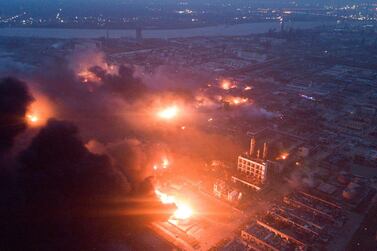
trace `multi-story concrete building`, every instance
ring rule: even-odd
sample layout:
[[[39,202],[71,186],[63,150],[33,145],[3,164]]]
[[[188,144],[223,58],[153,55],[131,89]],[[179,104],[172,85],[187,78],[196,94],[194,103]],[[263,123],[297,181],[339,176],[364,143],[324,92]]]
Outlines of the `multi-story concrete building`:
[[[232,176],[232,181],[236,183],[240,183],[244,185],[253,190],[259,191],[266,182],[267,178],[268,163],[267,159],[268,151],[268,146],[266,142],[263,145],[262,151],[260,149],[256,150],[256,141],[254,137],[250,140],[250,149],[248,155],[238,156],[237,169],[238,173]],[[262,156],[261,156],[260,152],[262,152]]]
[[[258,183],[264,184],[267,178],[267,162],[263,160],[259,159],[253,159],[241,156],[239,156],[238,159],[237,170],[244,174],[248,176],[252,176],[254,179],[258,181]]]

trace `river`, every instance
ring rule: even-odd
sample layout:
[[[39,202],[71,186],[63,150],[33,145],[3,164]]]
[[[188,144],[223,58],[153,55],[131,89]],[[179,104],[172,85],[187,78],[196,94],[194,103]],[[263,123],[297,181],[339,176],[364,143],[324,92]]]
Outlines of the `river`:
[[[188,37],[203,36],[231,36],[255,34],[268,32],[271,29],[280,30],[280,23],[276,22],[261,22],[259,23],[248,23],[232,25],[222,25],[197,28],[179,29],[155,29],[143,30],[142,33],[144,38],[159,38],[163,39]],[[0,36],[15,37],[28,37],[51,38],[71,39],[72,38],[97,38],[104,37],[108,34],[110,38],[135,37],[135,30],[125,29],[112,29],[107,31],[106,29],[74,29],[52,28],[0,28]],[[304,29],[308,29],[323,25],[336,24],[332,22],[291,22],[285,24],[285,28]]]

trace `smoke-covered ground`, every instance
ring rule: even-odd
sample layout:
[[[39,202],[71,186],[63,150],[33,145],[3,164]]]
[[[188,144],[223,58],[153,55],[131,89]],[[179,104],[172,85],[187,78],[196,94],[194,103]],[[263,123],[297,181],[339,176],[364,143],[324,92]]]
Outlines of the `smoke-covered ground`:
[[[0,250],[91,250],[95,248],[102,250],[109,242],[123,240],[128,233],[152,220],[164,219],[170,215],[173,208],[160,204],[154,193],[152,170],[153,162],[165,155],[189,157],[195,159],[234,158],[242,149],[242,145],[219,133],[211,133],[207,124],[212,121],[212,116],[253,118],[278,116],[256,107],[251,100],[241,96],[242,92],[229,90],[220,87],[209,89],[206,83],[194,83],[177,79],[166,79],[162,73],[144,74],[140,69],[127,65],[111,65],[99,51],[74,52],[64,59],[43,61],[33,72],[18,70],[9,78],[3,78],[0,83],[0,172],[1,223],[4,227],[0,239]],[[173,106],[180,110],[177,118],[165,120],[156,116],[160,110]]]

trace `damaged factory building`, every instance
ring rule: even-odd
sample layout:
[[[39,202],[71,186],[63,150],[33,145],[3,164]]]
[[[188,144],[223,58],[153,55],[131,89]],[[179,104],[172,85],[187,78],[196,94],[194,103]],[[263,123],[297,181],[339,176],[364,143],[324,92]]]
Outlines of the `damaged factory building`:
[[[270,159],[269,156],[268,143],[264,141],[262,149],[257,148],[257,143],[255,137],[252,137],[250,141],[250,148],[248,153],[243,155],[238,156],[237,170],[236,174],[232,176],[232,180],[234,183],[238,183],[251,189],[251,190],[258,191],[262,190],[268,182],[268,177],[277,173],[281,172],[282,166],[277,162]]]

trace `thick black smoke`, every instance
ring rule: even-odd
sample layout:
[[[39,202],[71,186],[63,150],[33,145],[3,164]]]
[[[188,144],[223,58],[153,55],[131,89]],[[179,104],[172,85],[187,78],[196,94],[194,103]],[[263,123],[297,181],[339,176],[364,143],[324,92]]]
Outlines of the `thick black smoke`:
[[[124,234],[130,232],[137,226],[162,216],[168,216],[171,208],[164,208],[155,197],[152,178],[146,178],[144,152],[137,142],[131,142],[123,139],[136,138],[158,141],[165,136],[158,134],[152,138],[144,131],[138,130],[141,124],[133,113],[139,105],[148,106],[148,99],[152,105],[155,97],[161,98],[161,104],[172,95],[189,103],[194,100],[194,95],[186,90],[177,91],[177,86],[171,86],[167,89],[149,89],[135,74],[134,69],[120,66],[115,73],[104,66],[90,68],[101,81],[97,84],[82,82],[74,71],[67,66],[67,61],[63,60],[40,67],[40,72],[33,75],[33,82],[39,84],[38,89],[53,101],[56,115],[60,119],[73,121],[74,125],[70,123],[50,119],[46,127],[42,128],[26,150],[19,156],[18,171],[10,177],[12,184],[0,190],[0,198],[7,194],[10,200],[2,200],[0,204],[1,226],[7,226],[0,237],[0,247],[10,247],[14,250],[32,247],[36,250],[102,250],[101,244],[124,239]],[[179,130],[181,137],[170,137],[166,134],[170,147],[179,146],[190,151],[195,148],[198,153],[207,156],[225,156],[214,152],[219,148],[224,149],[224,138],[216,135],[207,135],[199,130],[185,131]],[[100,155],[89,152],[82,142],[95,139],[109,146],[107,155]],[[132,127],[127,125],[136,120]],[[80,137],[75,124],[80,130]],[[144,134],[141,138],[137,133]],[[115,143],[120,140],[120,145]]]
[[[140,78],[136,77],[132,67],[124,66],[115,67],[112,72],[98,65],[90,68],[89,71],[97,76],[94,80],[89,78],[86,83],[71,66],[67,58],[60,60],[50,60],[48,64],[44,64],[44,67],[30,76],[31,82],[38,84],[37,89],[49,97],[54,103],[56,115],[62,119],[74,122],[81,130],[82,135],[86,141],[95,138],[105,142],[112,142],[129,136],[130,126],[126,123],[126,118],[124,114],[125,108],[140,99],[148,93],[148,89]]]
[[[124,240],[127,233],[151,220],[161,219],[168,216],[172,209],[162,206],[155,197],[153,191],[153,186],[150,179],[146,179],[136,187],[131,187],[124,175],[114,167],[107,156],[94,154],[88,151],[79,137],[77,127],[68,122],[51,119],[40,131],[32,141],[29,147],[20,154],[18,170],[15,176],[10,176],[14,183],[0,191],[3,203],[0,204],[0,225],[7,226],[2,232],[0,239],[0,247],[10,250],[103,250],[106,245]],[[5,201],[4,194],[12,194]]]
[[[118,70],[118,74],[109,74],[103,69],[99,66],[92,67],[90,70],[100,78],[103,84],[101,86],[100,91],[103,93],[108,93],[119,96],[127,101],[132,102],[146,94],[148,90],[146,86],[140,78],[135,77],[133,68],[129,66],[121,65]]]
[[[118,172],[112,168],[109,158],[104,155],[97,155],[89,152],[85,147],[78,135],[78,130],[73,124],[52,119],[48,123],[33,140],[30,146],[21,154],[20,159],[23,171],[29,179],[29,181],[36,177],[36,181],[32,183],[34,189],[40,187],[43,194],[45,194],[44,187],[48,187],[52,190],[59,194],[71,194],[81,198],[89,197],[108,196],[115,192],[119,194],[126,192],[127,180]],[[34,192],[31,196],[37,196]]]
[[[5,78],[0,80],[0,158],[3,153],[11,148],[14,142],[15,137],[24,131],[27,127],[25,119],[25,115],[27,110],[28,105],[33,101],[33,99],[25,83],[19,80],[12,78]]]

